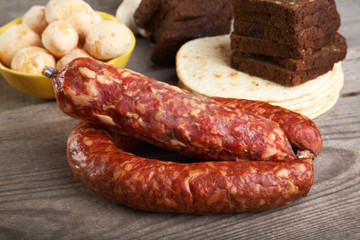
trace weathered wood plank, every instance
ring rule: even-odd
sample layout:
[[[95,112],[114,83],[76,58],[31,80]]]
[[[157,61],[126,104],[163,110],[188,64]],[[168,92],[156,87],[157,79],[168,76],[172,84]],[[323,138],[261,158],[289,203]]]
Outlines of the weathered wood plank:
[[[55,101],[42,100],[23,95],[12,88],[0,77],[0,239],[360,239],[360,150],[360,88],[358,72],[360,68],[360,48],[359,13],[360,3],[355,0],[337,1],[343,23],[340,31],[347,37],[350,48],[347,58],[343,63],[343,69],[345,73],[345,84],[338,102],[330,111],[315,119],[322,133],[324,144],[322,151],[315,161],[315,179],[314,184],[308,196],[282,208],[260,213],[232,214],[225,214],[201,216],[185,214],[166,214],[141,212],[111,203],[88,190],[72,176],[66,161],[66,143],[68,134],[78,121],[64,115],[58,108]],[[153,45],[146,40],[140,38],[128,68],[176,85],[176,74],[174,68],[159,68],[152,65],[148,59]],[[22,13],[34,3],[43,4],[48,1],[16,1],[0,1],[0,23],[4,23]],[[119,1],[101,1],[93,0],[89,2],[95,9],[114,13]],[[179,158],[179,155],[157,149],[149,148],[141,154],[150,157]]]

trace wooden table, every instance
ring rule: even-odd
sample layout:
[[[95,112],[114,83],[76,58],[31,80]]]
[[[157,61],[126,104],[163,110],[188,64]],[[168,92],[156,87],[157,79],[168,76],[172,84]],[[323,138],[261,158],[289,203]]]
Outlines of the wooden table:
[[[67,165],[65,152],[67,136],[77,121],[61,113],[54,100],[43,100],[24,95],[11,87],[1,76],[0,79],[0,239],[248,239],[360,239],[360,95],[360,2],[356,0],[338,0],[337,5],[342,18],[341,33],[347,37],[349,48],[347,57],[343,64],[345,75],[345,84],[337,104],[327,113],[315,119],[322,133],[324,145],[321,153],[315,162],[315,179],[314,184],[308,196],[282,208],[260,213],[206,215],[202,216],[183,214],[169,214],[141,212],[111,203],[87,189],[73,177]],[[176,85],[177,79],[175,69],[155,67],[149,60],[153,45],[144,39],[138,37],[136,48],[128,68]],[[0,21],[1,25],[23,14],[32,4],[45,4],[45,0],[13,1],[0,1]],[[89,2],[94,9],[114,14],[120,1],[106,1],[94,0]]]

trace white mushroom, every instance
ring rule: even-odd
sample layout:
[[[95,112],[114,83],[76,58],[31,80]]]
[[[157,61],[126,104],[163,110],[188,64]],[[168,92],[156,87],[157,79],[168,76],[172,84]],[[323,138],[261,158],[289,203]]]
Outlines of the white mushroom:
[[[139,34],[145,37],[147,37],[146,32],[144,29],[137,27],[133,16],[141,1],[142,0],[123,0],[116,12],[116,18],[117,18],[128,27],[131,29],[134,34]]]

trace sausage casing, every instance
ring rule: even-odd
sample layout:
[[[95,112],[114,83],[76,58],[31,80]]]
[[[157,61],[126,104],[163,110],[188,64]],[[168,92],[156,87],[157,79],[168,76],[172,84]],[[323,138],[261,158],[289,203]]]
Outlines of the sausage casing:
[[[68,163],[75,177],[80,180],[90,189],[111,201],[125,205],[135,209],[158,212],[170,212],[204,214],[234,212],[244,212],[263,211],[285,205],[307,194],[313,182],[313,168],[312,159],[299,159],[291,161],[225,161],[182,163],[163,161],[138,157],[121,149],[127,141],[129,137],[118,135],[116,143],[109,138],[105,130],[88,123],[80,122],[69,135],[67,149]]]
[[[224,105],[207,97],[195,95],[181,89],[123,68],[118,68],[87,58],[77,58],[70,63],[53,77],[53,83],[57,101],[61,110],[68,115],[98,124],[121,134],[133,137],[170,150],[175,150],[202,160],[211,160],[234,161],[247,159],[260,160],[295,160],[295,155],[286,136],[277,123],[268,119]]]
[[[322,145],[322,140],[320,132],[318,128],[314,122],[310,119],[298,113],[289,110],[279,106],[275,106],[262,101],[257,101],[242,99],[225,98],[217,97],[213,97],[213,99],[224,104],[235,108],[244,111],[267,118],[279,124],[279,125],[286,135],[288,139],[293,147],[299,150],[308,150],[312,152],[316,157],[320,152]]]

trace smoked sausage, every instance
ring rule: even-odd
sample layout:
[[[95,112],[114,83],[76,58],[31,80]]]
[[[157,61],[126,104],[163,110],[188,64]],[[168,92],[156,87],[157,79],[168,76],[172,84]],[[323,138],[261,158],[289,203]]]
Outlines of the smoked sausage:
[[[169,212],[203,214],[264,211],[285,205],[307,194],[313,184],[313,168],[312,159],[298,159],[290,161],[223,161],[184,163],[180,163],[169,161],[163,161],[138,157],[126,151],[124,143],[128,142],[127,136],[117,135],[116,142],[109,138],[108,130],[102,129],[90,123],[86,123],[81,121],[69,135],[67,147],[67,156],[69,165],[75,177],[90,189],[109,200],[139,210],[158,212]]]
[[[296,158],[288,139],[278,124],[273,121],[220,103],[207,97],[193,94],[174,86],[156,80],[124,68],[119,68],[88,58],[77,58],[53,75],[52,79],[57,102],[63,112],[73,117],[83,119],[88,122],[93,122],[118,133],[136,138],[169,150],[175,150],[187,155],[203,160],[237,161],[247,159],[268,161],[288,161]]]
[[[279,125],[284,132],[291,144],[295,149],[302,150],[308,150],[312,152],[316,157],[320,152],[322,145],[322,140],[320,132],[318,128],[314,122],[310,119],[298,113],[289,110],[279,106],[275,106],[268,103],[262,101],[258,101],[242,99],[226,98],[216,97],[212,97],[213,99],[226,105],[234,107],[234,108],[267,118],[279,124]]]

